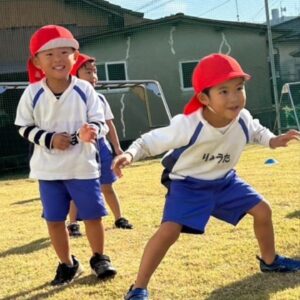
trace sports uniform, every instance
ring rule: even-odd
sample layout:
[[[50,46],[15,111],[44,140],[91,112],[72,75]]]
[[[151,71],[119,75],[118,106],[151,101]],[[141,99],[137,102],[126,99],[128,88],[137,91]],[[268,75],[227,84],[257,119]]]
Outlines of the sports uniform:
[[[52,221],[64,220],[68,212],[68,203],[72,196],[75,201],[79,198],[78,205],[81,217],[85,219],[91,219],[98,218],[107,214],[101,195],[100,188],[97,182],[100,175],[98,151],[94,144],[81,142],[77,136],[77,130],[85,123],[93,124],[98,127],[101,135],[105,135],[107,131],[102,108],[97,95],[92,86],[72,75],[70,85],[58,99],[54,95],[47,86],[45,79],[32,84],[25,89],[18,106],[15,124],[20,127],[19,132],[22,136],[34,144],[34,151],[30,161],[30,178],[39,179],[41,195],[44,207],[44,215],[47,220]],[[52,149],[52,138],[56,132],[65,132],[72,135],[72,145],[66,150]],[[60,188],[56,191],[43,181],[62,181],[65,180],[84,180],[85,185],[78,188],[79,190],[67,188],[68,196],[59,184],[56,188]],[[80,190],[83,186],[91,196],[98,204],[85,205],[84,197],[79,196]],[[58,204],[53,201],[54,191]],[[55,209],[54,205],[60,205],[61,210]]]
[[[287,141],[297,137],[300,133],[292,132],[280,136],[276,136],[260,124],[258,120],[254,120],[249,112],[244,108],[246,103],[246,93],[244,87],[244,82],[252,77],[245,73],[239,64],[233,57],[219,53],[213,53],[201,59],[193,71],[192,82],[195,93],[185,107],[183,115],[179,115],[173,118],[169,126],[151,131],[134,142],[125,153],[115,160],[114,167],[117,175],[122,175],[121,169],[132,162],[148,156],[153,156],[168,151],[161,161],[165,168],[162,177],[162,182],[168,189],[162,220],[162,224],[146,245],[135,282],[129,289],[124,300],[149,300],[147,286],[154,271],[164,257],[167,251],[178,238],[181,232],[194,233],[203,233],[211,215],[226,222],[236,225],[246,213],[252,214],[254,221],[254,229],[261,252],[261,258],[257,257],[260,263],[260,269],[264,272],[294,272],[300,270],[300,261],[281,256],[275,253],[274,236],[271,215],[271,209],[267,202],[249,185],[237,176],[234,169],[247,143],[258,144],[274,148],[287,145]]]
[[[165,168],[162,177],[162,183],[167,186],[168,190],[164,212],[163,221],[171,221],[183,225],[183,231],[193,233],[203,233],[210,214],[229,223],[236,224],[247,212],[263,198],[258,193],[235,174],[234,168],[238,161],[244,148],[247,143],[254,143],[268,146],[270,139],[275,135],[260,124],[258,120],[254,120],[246,109],[242,110],[239,117],[223,129],[212,127],[202,116],[202,109],[188,115],[178,115],[172,119],[170,126],[154,130],[145,134],[131,145],[127,151],[133,156],[133,160],[136,161],[148,156],[153,156],[163,153],[169,149],[173,149],[166,153],[162,160],[162,164]]]
[[[96,147],[93,143],[97,135],[105,135],[107,132],[103,112],[96,93],[91,85],[75,77],[71,76],[70,72],[78,56],[79,43],[68,29],[55,25],[46,25],[35,31],[30,40],[30,55],[27,66],[30,84],[25,90],[18,105],[15,123],[19,128],[20,135],[35,145],[30,162],[30,177],[38,179],[43,210],[43,215],[46,220],[51,242],[60,261],[56,270],[56,274],[50,285],[55,286],[69,284],[82,273],[83,269],[79,261],[71,252],[69,241],[65,225],[65,220],[69,210],[71,198],[73,199],[85,223],[87,231],[95,233],[98,240],[86,234],[93,254],[89,261],[93,273],[99,278],[113,277],[117,272],[112,265],[108,256],[103,254],[104,237],[101,217],[107,214],[101,194],[99,179],[99,163]]]
[[[108,141],[105,136],[98,140],[99,151],[101,164],[101,170],[100,183],[103,184],[111,184],[117,180],[117,178],[113,171],[112,171],[111,167],[113,159],[113,151]],[[114,116],[112,112],[109,104],[104,96],[100,94],[98,94],[99,99],[101,104],[103,108],[105,120],[110,120],[114,119]]]

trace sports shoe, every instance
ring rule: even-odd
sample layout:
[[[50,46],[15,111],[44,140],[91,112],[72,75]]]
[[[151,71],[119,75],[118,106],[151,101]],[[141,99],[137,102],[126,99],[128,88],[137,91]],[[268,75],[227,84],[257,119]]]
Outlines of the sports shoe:
[[[132,285],[127,293],[124,298],[124,300],[148,300],[149,294],[147,290],[148,289],[138,288],[133,289],[133,285]]]
[[[80,231],[80,225],[77,223],[72,223],[67,226],[67,227],[69,234],[70,237],[78,237],[82,236],[82,233]]]
[[[109,257],[105,255],[97,253],[95,253],[95,254],[90,260],[90,265],[93,273],[100,279],[106,279],[110,277],[114,277],[117,273],[116,269],[112,266],[111,262]]]
[[[59,286],[69,284],[76,278],[80,276],[83,272],[83,269],[80,263],[76,258],[75,256],[72,256],[73,264],[74,265],[70,267],[64,263],[59,263],[58,268],[57,266],[56,274],[55,278],[51,281],[51,285],[54,286]]]
[[[276,256],[272,264],[266,264],[261,258],[257,256],[257,258],[260,262],[260,268],[262,272],[295,272],[300,271],[300,261],[298,260],[291,259],[283,256],[277,255]]]
[[[133,227],[133,225],[129,223],[129,222],[126,218],[123,217],[119,218],[119,219],[115,221],[115,225],[117,228],[124,229],[132,229]]]

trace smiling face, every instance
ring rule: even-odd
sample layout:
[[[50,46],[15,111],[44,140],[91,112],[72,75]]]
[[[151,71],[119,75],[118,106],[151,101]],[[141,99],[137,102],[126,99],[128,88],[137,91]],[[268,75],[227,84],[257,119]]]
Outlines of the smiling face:
[[[51,83],[52,82],[68,82],[71,69],[75,63],[78,53],[77,51],[70,47],[62,47],[58,48],[55,48],[39,52],[34,58],[33,61],[34,64],[45,73],[45,77],[47,78],[47,82]]]
[[[244,108],[246,103],[245,82],[244,78],[234,78],[213,87],[209,89],[209,94],[201,93],[198,96],[199,100],[205,105],[203,112],[204,118],[213,126],[218,127],[222,127],[227,125],[233,120],[238,117],[240,111]]]
[[[89,82],[94,86],[95,86],[98,80],[97,72],[97,68],[94,61],[87,61],[78,71],[78,77]]]

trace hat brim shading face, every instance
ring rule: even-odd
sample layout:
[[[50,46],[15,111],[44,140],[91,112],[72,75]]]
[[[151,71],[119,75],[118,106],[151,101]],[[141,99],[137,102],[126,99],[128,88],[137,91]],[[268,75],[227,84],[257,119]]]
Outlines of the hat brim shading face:
[[[73,67],[71,71],[71,74],[77,77],[78,71],[85,63],[90,62],[94,62],[97,60],[93,57],[89,56],[85,54],[80,53],[77,58],[76,62]]]
[[[80,49],[79,48],[79,44],[77,40],[73,36],[71,32],[67,29],[61,26],[53,25],[46,25],[37,30],[32,36],[30,41],[30,45],[29,45],[31,57],[29,58],[27,66],[30,84],[31,83],[41,80],[44,76],[43,72],[40,70],[33,64],[32,59],[35,55],[42,51],[44,51],[56,48],[70,47],[76,50]]]
[[[64,38],[56,38],[43,45],[38,51],[39,52],[49,50],[55,48],[69,47],[74,49],[77,50],[79,49],[79,43],[74,38],[73,40]]]
[[[250,75],[244,72],[238,62],[232,57],[227,55],[221,54],[212,54],[203,58],[194,69],[193,74],[192,80],[194,91],[194,95],[185,107],[184,110],[184,114],[189,114],[204,106],[198,99],[198,95],[205,90],[213,87],[229,80],[237,78],[244,78],[244,80],[248,80],[252,77]]]

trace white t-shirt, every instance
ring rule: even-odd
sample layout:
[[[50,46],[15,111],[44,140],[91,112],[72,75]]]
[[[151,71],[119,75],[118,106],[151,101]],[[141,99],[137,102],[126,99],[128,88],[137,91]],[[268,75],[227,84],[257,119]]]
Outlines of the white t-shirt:
[[[98,95],[103,108],[105,120],[110,120],[114,119],[114,115],[113,115],[112,111],[108,102],[104,96],[105,95],[99,94]]]
[[[30,177],[38,179],[49,180],[78,179],[90,179],[100,177],[99,169],[98,152],[94,144],[90,143],[85,143],[77,140],[66,150],[51,149],[51,143],[54,132],[59,133],[65,132],[69,134],[75,134],[80,127],[85,123],[91,123],[100,128],[100,135],[106,134],[107,130],[104,117],[103,109],[98,96],[93,87],[85,81],[73,76],[70,84],[58,100],[48,87],[45,79],[30,85],[26,88],[18,104],[15,124],[21,127],[19,131],[22,136],[35,144],[33,154],[30,161]]]
[[[251,143],[260,144],[264,146],[269,146],[269,141],[275,135],[266,128],[261,125],[258,120],[254,120],[248,110],[244,109],[241,112],[239,117],[231,123],[224,133],[210,125],[202,116],[202,109],[200,109],[189,115],[178,115],[173,118],[169,126],[153,130],[143,135],[131,145],[127,151],[132,154],[134,161],[140,160],[145,157],[158,155],[167,151],[162,161],[171,179],[183,179],[189,176],[197,179],[210,180],[221,178],[236,166],[243,150],[247,143]]]

